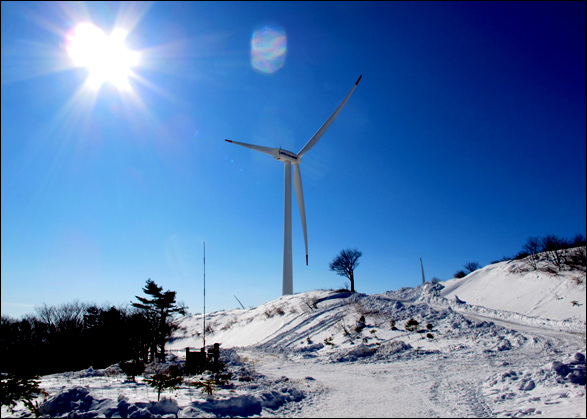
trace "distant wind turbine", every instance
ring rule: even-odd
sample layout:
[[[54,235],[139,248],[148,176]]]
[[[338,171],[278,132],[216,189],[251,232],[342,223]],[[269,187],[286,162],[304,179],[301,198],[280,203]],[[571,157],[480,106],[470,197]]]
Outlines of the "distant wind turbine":
[[[302,156],[306,154],[318,141],[326,131],[338,115],[356,88],[362,76],[362,74],[342,102],[323,125],[297,154],[280,148],[273,148],[249,144],[226,139],[225,141],[252,149],[269,155],[280,161],[285,162],[284,228],[283,282],[282,295],[286,295],[293,294],[292,244],[291,186],[291,165],[294,164],[294,184],[303,230],[306,255],[306,266],[308,263],[308,247],[306,223],[305,209],[303,195],[301,176],[299,166]]]

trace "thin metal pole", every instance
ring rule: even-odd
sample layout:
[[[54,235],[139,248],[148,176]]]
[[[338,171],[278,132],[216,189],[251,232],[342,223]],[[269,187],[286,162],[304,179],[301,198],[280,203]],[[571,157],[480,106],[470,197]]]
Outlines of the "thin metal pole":
[[[206,284],[205,263],[206,262],[205,255],[205,242],[203,242],[203,262],[204,266],[203,285],[204,283],[203,290],[203,346],[205,349],[206,345],[206,335],[205,337],[206,331],[205,317],[206,311],[205,305],[206,299],[206,294],[205,292],[206,288]]]

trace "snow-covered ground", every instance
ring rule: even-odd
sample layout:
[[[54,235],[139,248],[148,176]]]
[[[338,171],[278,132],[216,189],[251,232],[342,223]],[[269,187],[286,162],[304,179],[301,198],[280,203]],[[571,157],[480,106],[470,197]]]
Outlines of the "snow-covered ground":
[[[585,322],[586,318],[585,303],[585,287],[576,286],[580,282],[585,280],[585,272],[575,271],[563,271],[554,276],[543,271],[528,270],[528,267],[518,261],[509,261],[489,265],[470,274],[464,278],[458,279],[452,279],[442,283],[445,287],[440,294],[443,298],[454,299],[457,295],[459,299],[473,305],[482,306],[498,310],[517,312],[529,316],[559,320],[571,319]]]
[[[42,411],[46,417],[180,417],[248,416],[261,417],[585,417],[585,272],[576,271],[553,275],[535,271],[524,272],[521,262],[494,263],[463,278],[373,295],[320,290],[282,297],[255,308],[213,312],[206,316],[206,343],[220,342],[222,356],[233,376],[229,386],[216,390],[212,396],[204,396],[200,390],[186,384],[175,390],[162,393],[162,401],[157,403],[157,393],[138,377],[135,383],[129,382],[114,367],[104,370],[89,370],[41,377],[41,385],[50,395]],[[202,315],[194,315],[178,319],[179,328],[168,345],[170,358],[182,361],[186,347],[199,348],[202,344]],[[418,322],[417,330],[406,330],[406,324],[411,318]],[[13,416],[25,417],[27,410],[20,406]],[[12,416],[3,408],[2,417]]]

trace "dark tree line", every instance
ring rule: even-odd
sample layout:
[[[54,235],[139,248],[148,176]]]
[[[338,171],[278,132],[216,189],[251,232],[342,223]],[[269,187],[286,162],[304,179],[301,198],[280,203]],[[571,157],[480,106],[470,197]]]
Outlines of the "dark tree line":
[[[491,263],[496,263],[501,261],[518,260],[523,260],[528,267],[533,270],[541,270],[553,273],[571,269],[580,269],[585,270],[587,263],[586,239],[582,234],[578,233],[571,238],[563,238],[552,234],[541,237],[529,237],[526,241],[521,250],[513,257],[506,257]],[[477,262],[470,262],[464,265],[466,271],[462,270],[457,271],[453,276],[455,278],[463,278],[468,274],[481,267]]]
[[[539,267],[539,262],[544,262],[542,269],[554,272],[570,269],[586,268],[587,257],[585,249],[586,243],[585,237],[581,234],[577,234],[572,238],[568,239],[553,235],[547,235],[543,237],[532,237],[528,238],[521,251],[516,255],[515,259],[524,259],[529,266],[536,271]]]
[[[83,369],[88,367],[103,368],[125,359],[135,358],[146,359],[150,326],[142,312],[119,307],[101,307],[76,302],[57,306],[44,306],[36,309],[36,315],[29,315],[17,320],[2,315],[0,329],[1,350],[0,363],[1,371],[27,376],[39,375]]]
[[[131,359],[147,363],[154,360],[158,352],[160,359],[164,353],[165,342],[173,329],[171,322],[174,312],[185,312],[185,306],[180,309],[175,305],[175,292],[168,291],[164,300],[158,300],[154,305],[166,315],[163,319],[151,310],[139,306],[127,307],[103,306],[77,302],[53,306],[45,306],[35,308],[36,314],[17,319],[2,315],[0,325],[0,371],[25,376],[31,376],[78,370],[88,368],[104,368],[121,361]],[[157,287],[153,281],[149,280],[147,286],[151,283]]]

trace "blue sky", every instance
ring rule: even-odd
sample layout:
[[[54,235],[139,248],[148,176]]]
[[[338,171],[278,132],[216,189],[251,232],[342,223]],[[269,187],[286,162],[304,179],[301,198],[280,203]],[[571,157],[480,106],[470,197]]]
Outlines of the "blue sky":
[[[148,278],[173,291],[194,312],[202,311],[203,241],[206,245],[206,311],[239,307],[235,295],[247,306],[254,306],[281,296],[283,240],[283,164],[266,155],[224,142],[224,138],[298,152],[340,103],[361,74],[362,80],[342,112],[301,164],[309,239],[309,266],[305,266],[303,236],[295,198],[293,206],[293,263],[295,292],[343,286],[347,280],[328,270],[328,264],[343,248],[357,248],[364,253],[355,273],[357,291],[377,293],[420,284],[420,256],[428,278],[448,279],[468,261],[484,265],[518,252],[528,237],[555,234],[566,238],[586,231],[586,54],[585,2],[551,2],[164,2],[156,3],[78,2],[2,2],[1,177],[1,261],[2,313],[16,316],[33,311],[35,306],[81,301],[124,305],[139,295]],[[85,20],[109,33],[116,27],[129,30],[125,45],[141,55],[126,90],[106,82],[97,90],[86,87],[87,67],[74,67],[66,49],[68,32]],[[252,47],[267,46],[267,60],[260,69],[253,67]],[[272,33],[280,36],[267,41],[254,36]]]

